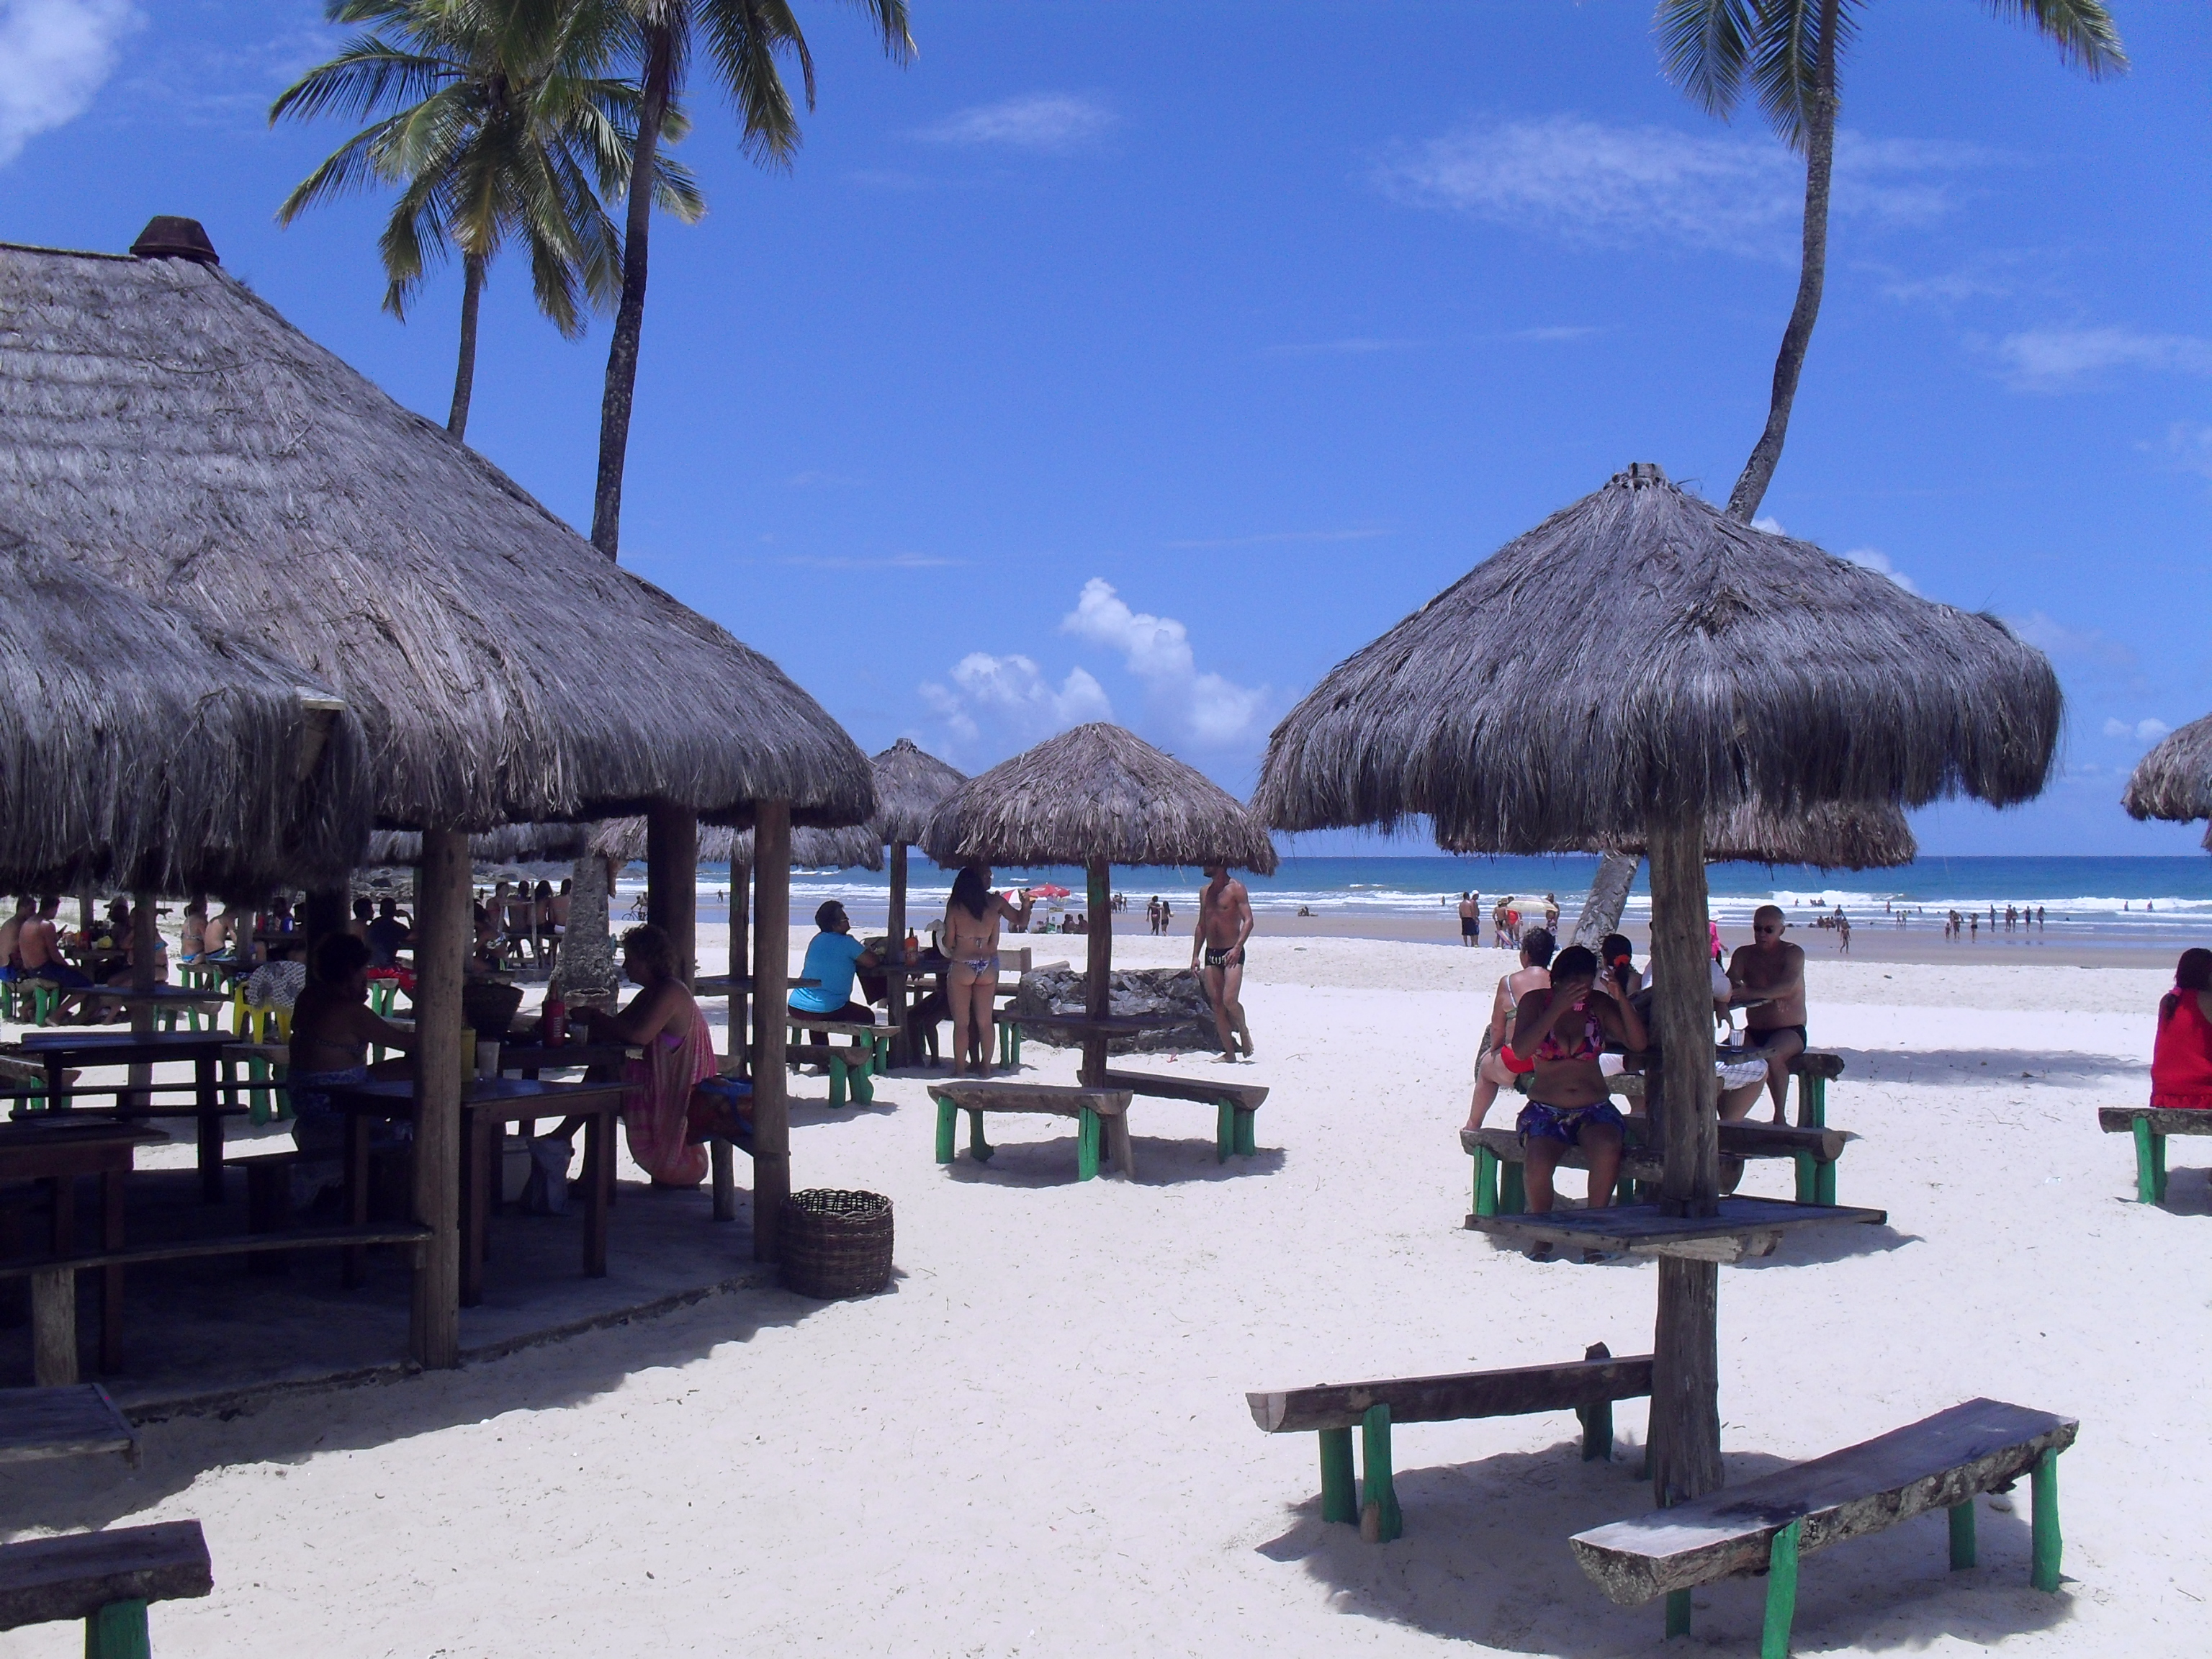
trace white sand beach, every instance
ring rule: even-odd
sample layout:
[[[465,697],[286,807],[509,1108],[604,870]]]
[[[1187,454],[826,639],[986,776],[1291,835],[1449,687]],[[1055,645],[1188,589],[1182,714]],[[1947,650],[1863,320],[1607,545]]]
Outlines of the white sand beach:
[[[1647,1352],[1656,1297],[1652,1266],[1534,1264],[1463,1229],[1471,1170],[1455,1134],[1498,953],[1367,939],[1261,936],[1246,993],[1259,1055],[1238,1077],[1271,1085],[1254,1158],[1215,1163],[1211,1109],[1140,1100],[1132,1115],[1139,1178],[1077,1183],[1071,1127],[1057,1120],[994,1118],[995,1161],[938,1167],[921,1075],[881,1081],[874,1106],[830,1114],[819,1078],[794,1083],[793,1184],[870,1188],[896,1202],[898,1279],[887,1295],[837,1304],[756,1290],[465,1369],[149,1425],[140,1471],[112,1462],[16,1467],[0,1484],[15,1534],[186,1516],[202,1520],[217,1567],[214,1596],[154,1608],[160,1655],[428,1656],[813,1652],[910,1655],[1647,1653],[1660,1648],[1660,1608],[1612,1607],[1573,1564],[1569,1534],[1646,1510],[1641,1401],[1618,1407],[1618,1461],[1580,1462],[1571,1415],[1401,1427],[1395,1443],[1405,1536],[1379,1547],[1319,1520],[1315,1439],[1257,1431],[1244,1390],[1578,1358],[1588,1343]],[[2080,1443],[2059,1462],[2067,1582],[2055,1597],[2028,1589],[2027,1501],[1981,1500],[1981,1565],[1951,1574],[1938,1516],[1806,1558],[1794,1638],[1799,1653],[2197,1654],[2205,1650],[2212,1565],[2197,1535],[2198,1479],[2184,1452],[2212,1398],[2204,1263],[2212,1237],[2211,1142],[2178,1141],[2169,1203],[2136,1205],[2130,1145],[2098,1131],[2094,1107],[2141,1097],[2160,971],[1836,963],[1814,959],[1814,1041],[1846,1057],[1828,1120],[1863,1137],[1840,1164],[1840,1201],[1887,1208],[1889,1226],[1814,1232],[1721,1276],[1722,1438],[1735,1479],[1839,1447],[1980,1395],[2080,1416]],[[1763,1585],[1741,1579],[1698,1592],[1692,1652],[1755,1652]],[[75,1653],[74,1626],[0,1635],[0,1656]],[[1123,935],[1119,965],[1178,963],[1188,944]],[[1035,1076],[1072,1081],[1073,1055],[1030,1046]],[[1745,1190],[1789,1195],[1787,1165],[1754,1165]]]

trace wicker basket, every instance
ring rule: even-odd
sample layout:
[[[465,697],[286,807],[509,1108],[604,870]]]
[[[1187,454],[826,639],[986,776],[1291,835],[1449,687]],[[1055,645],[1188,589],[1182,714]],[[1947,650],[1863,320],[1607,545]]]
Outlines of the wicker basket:
[[[893,1264],[893,1208],[888,1197],[866,1192],[810,1188],[782,1200],[780,1246],[782,1284],[798,1293],[825,1300],[878,1293],[888,1286]]]

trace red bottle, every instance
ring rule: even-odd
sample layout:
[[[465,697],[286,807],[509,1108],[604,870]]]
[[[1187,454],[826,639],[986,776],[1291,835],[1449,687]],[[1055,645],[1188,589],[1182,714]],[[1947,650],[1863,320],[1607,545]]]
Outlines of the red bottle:
[[[568,1023],[565,1002],[556,991],[549,991],[544,1002],[541,1026],[541,1042],[547,1047],[562,1046],[566,1041]]]

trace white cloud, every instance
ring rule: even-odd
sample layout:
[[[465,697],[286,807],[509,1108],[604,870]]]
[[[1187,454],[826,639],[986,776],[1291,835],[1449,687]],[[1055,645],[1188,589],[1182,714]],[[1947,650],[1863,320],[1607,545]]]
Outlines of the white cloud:
[[[2116,671],[2133,670],[2139,661],[2134,648],[2094,629],[2079,629],[2056,620],[2039,611],[2023,617],[2009,617],[2003,619],[2016,636],[2056,659]]]
[[[1906,592],[1917,594],[1919,591],[1914,582],[1906,575],[1896,568],[1887,555],[1877,549],[1867,547],[1850,550],[1842,556],[1847,562],[1885,575]]]
[[[1508,332],[1501,337],[1510,342],[1542,343],[1571,342],[1595,335],[1601,331],[1593,325],[1549,325],[1526,328]]]
[[[1009,739],[1023,747],[1079,723],[1112,719],[1111,702],[1096,678],[1080,667],[1073,668],[1057,688],[1052,686],[1033,659],[1018,653],[1002,657],[973,652],[955,665],[948,677],[951,685],[927,682],[918,689],[924,705],[938,716],[961,748],[971,748],[984,740],[987,731],[994,744]]]
[[[1115,113],[1100,100],[1080,94],[1034,94],[961,110],[914,135],[929,142],[969,146],[996,145],[1046,153],[1061,153],[1082,148],[1099,139],[1115,125]]]
[[[2163,453],[2172,467],[2212,479],[2212,426],[2177,421],[2170,427],[2161,445],[2144,447]]]
[[[2118,718],[2107,718],[2103,726],[2104,736],[2115,738],[2131,738],[2146,746],[2154,743],[2169,733],[2172,728],[2166,723],[2155,718],[2146,718],[2131,724]]]
[[[119,40],[143,21],[131,0],[0,0],[0,166],[12,161],[30,138],[69,122],[82,112],[117,66]]]
[[[2146,333],[2122,327],[2040,328],[2014,333],[1998,341],[1994,348],[2015,388],[2032,391],[2058,391],[2072,388],[2104,371],[2118,368],[2142,368],[2197,375],[2212,375],[2212,341],[2192,336]]]
[[[1754,519],[1752,522],[1752,527],[1765,533],[1779,536],[1786,535],[1787,532],[1780,520],[1773,515],[1765,515]]]
[[[1076,610],[1063,618],[1061,630],[1121,652],[1128,672],[1142,683],[1158,711],[1175,722],[1183,736],[1198,744],[1216,747],[1248,737],[1263,712],[1268,695],[1265,688],[1241,688],[1218,673],[1197,672],[1185,624],[1177,620],[1134,611],[1107,581],[1095,577],[1085,584]]]
[[[1543,119],[1479,124],[1412,147],[1384,161],[1376,177],[1385,191],[1410,204],[1544,228],[1569,240],[1607,245],[1656,241],[1778,260],[1795,258],[1804,193],[1803,162],[1772,138],[1694,135],[1668,127],[1610,125],[1578,116],[1559,115]],[[1831,208],[1837,216],[1895,225],[1924,224],[1948,213],[1952,202],[1945,176],[1988,160],[1987,153],[1967,146],[1869,138],[1840,133]]]

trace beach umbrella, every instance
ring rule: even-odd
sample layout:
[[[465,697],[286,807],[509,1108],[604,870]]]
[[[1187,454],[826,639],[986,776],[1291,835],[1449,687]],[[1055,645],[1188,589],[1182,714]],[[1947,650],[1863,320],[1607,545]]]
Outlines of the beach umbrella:
[[[790,825],[863,823],[876,805],[867,758],[818,705],[766,658],[603,556],[495,466],[307,337],[220,264],[204,230],[188,220],[149,224],[132,258],[0,246],[9,325],[0,334],[0,495],[24,534],[143,596],[199,614],[235,637],[297,664],[356,712],[367,738],[372,806],[379,826],[425,832],[418,895],[416,1217],[428,1227],[413,1336],[418,1358],[440,1366],[456,1363],[460,991],[469,935],[467,831],[646,812],[655,823],[665,921],[690,959],[696,822],[763,825],[764,846],[781,846]],[[755,1087],[754,1249],[770,1260],[789,1174],[780,1024],[770,1022]],[[759,972],[781,986],[787,901],[781,853],[760,908],[777,945]],[[579,881],[572,927],[585,939],[607,932]]]
[[[1917,842],[1902,810],[1893,805],[1822,802],[1806,804],[1793,812],[1776,812],[1752,801],[1707,817],[1703,834],[1703,854],[1705,864],[1738,862],[1856,871],[1908,866],[1917,856]],[[1600,840],[1577,849],[1642,856],[1648,849],[1648,836],[1632,835]]]
[[[2138,820],[2159,819],[2185,823],[2212,817],[2212,714],[2175,729],[2145,756],[2131,774],[2121,799],[2124,809]],[[2209,826],[2203,845],[2212,852],[2212,826]]]
[[[2060,689],[2048,661],[1996,618],[1933,603],[1812,544],[1740,524],[1640,463],[1508,544],[1425,607],[1334,669],[1273,731],[1254,805],[1264,820],[1282,830],[1395,824],[1425,814],[1443,847],[1517,854],[1640,840],[1651,856],[1656,1036],[1663,1053],[1663,1206],[1674,1215],[1712,1216],[1718,1207],[1704,869],[1708,820],[1753,803],[1784,819],[1823,803],[1876,803],[1906,808],[1961,793],[2001,806],[2033,798],[2047,781],[2061,721]],[[1695,1496],[1720,1484],[1714,1264],[1662,1257],[1652,1469],[1662,1503]]]
[[[511,823],[468,836],[466,847],[472,866],[478,868],[514,864],[572,862],[587,851],[594,825],[587,823]],[[371,834],[362,863],[368,866],[413,865],[422,861],[423,836],[418,831],[380,830]]]
[[[839,869],[858,867],[878,872],[884,868],[884,849],[866,824],[857,824],[830,830],[805,827],[793,829],[789,840],[790,867]],[[592,829],[588,839],[589,850],[597,856],[613,860],[618,866],[642,860],[647,851],[647,829],[644,817],[608,820]],[[740,868],[750,871],[755,860],[755,832],[711,826],[699,831],[698,853],[702,860],[726,862],[732,866],[732,881]]]
[[[293,665],[190,612],[155,604],[0,526],[0,890],[52,893],[98,884],[136,893],[214,894],[249,902],[279,886],[345,880],[368,834],[370,800],[367,745],[360,720],[332,690]]]
[[[967,781],[965,775],[924,750],[909,739],[903,737],[872,758],[878,806],[869,827],[890,852],[887,933],[896,952],[910,928],[907,915],[908,847],[921,843],[936,805]],[[903,1065],[913,1060],[911,1038],[907,1028],[903,963],[892,967],[890,1000],[894,1063]]]
[[[969,781],[937,807],[922,842],[931,859],[948,868],[970,862],[1025,865],[1077,865],[1086,869],[1089,921],[1086,1015],[1094,1021],[1108,1016],[1112,947],[1110,866],[1229,866],[1268,874],[1277,867],[1277,854],[1265,828],[1242,804],[1197,771],[1115,725],[1094,722],[1060,734]],[[1095,1031],[1085,1036],[1082,1077],[1087,1086],[1099,1086],[1104,1072],[1107,1036]]]

